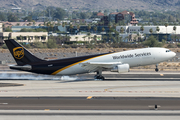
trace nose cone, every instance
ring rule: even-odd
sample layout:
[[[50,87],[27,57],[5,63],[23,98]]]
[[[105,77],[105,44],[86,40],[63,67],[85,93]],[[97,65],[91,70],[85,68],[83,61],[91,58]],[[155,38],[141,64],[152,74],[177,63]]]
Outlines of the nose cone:
[[[172,57],[175,57],[176,55],[176,53],[174,52],[172,52]]]

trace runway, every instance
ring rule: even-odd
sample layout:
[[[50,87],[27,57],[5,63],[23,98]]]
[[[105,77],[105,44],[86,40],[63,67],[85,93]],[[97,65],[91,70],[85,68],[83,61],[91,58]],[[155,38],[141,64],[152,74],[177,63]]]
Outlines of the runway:
[[[18,73],[14,73],[6,73],[0,74],[0,97],[48,97],[46,96],[53,97],[86,97],[90,96],[97,97],[180,97],[180,74],[176,72],[177,73],[171,72],[162,72],[158,73],[152,72],[132,72],[125,74],[111,74],[107,73],[103,75],[108,79],[101,81],[92,79],[95,74],[86,74],[74,76],[63,76],[65,77],[57,76],[45,76],[34,74]]]
[[[20,97],[16,98],[12,97],[1,97],[0,100],[0,109],[7,110],[156,110],[180,110],[180,106],[179,104],[180,98],[169,98],[165,97],[159,98],[161,97],[92,97],[89,99],[85,97]]]
[[[0,116],[2,119],[11,120],[11,119],[18,120],[25,119],[30,120],[32,119],[37,120],[41,119],[45,120],[66,119],[80,120],[89,119],[93,119],[97,120],[101,119],[105,120],[112,119],[118,119],[120,118],[129,120],[134,119],[149,119],[147,120],[156,119],[162,119],[166,120],[171,119],[180,119],[180,107],[179,103],[180,99],[180,73],[176,72],[132,72],[124,74],[115,74],[105,73],[106,80],[102,81],[97,80],[93,80],[94,74],[87,74],[71,76],[48,76],[33,74],[22,72],[9,72],[1,72],[0,77]]]
[[[163,111],[159,111],[145,110],[141,111],[123,110],[109,110],[111,111],[105,110],[107,111],[101,110],[43,110],[45,111],[39,110],[15,110],[17,111],[11,110],[0,110],[1,115],[0,116],[2,120],[25,120],[23,119],[30,120],[41,120],[39,119],[46,120],[50,120],[48,119],[55,120],[59,119],[68,120],[102,120],[107,120],[111,119],[116,120],[122,118],[120,119],[131,120],[149,120],[156,119],[171,120],[171,119],[175,120],[179,120],[180,116],[180,111],[166,111],[168,110]]]

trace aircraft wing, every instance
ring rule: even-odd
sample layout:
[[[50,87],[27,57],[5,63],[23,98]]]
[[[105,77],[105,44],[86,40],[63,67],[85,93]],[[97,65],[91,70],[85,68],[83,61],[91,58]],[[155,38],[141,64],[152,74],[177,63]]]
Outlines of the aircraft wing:
[[[85,63],[80,63],[80,64],[83,69],[90,71],[88,72],[93,72],[98,70],[99,69],[110,69],[116,66],[117,65],[123,64],[120,62],[87,62]]]

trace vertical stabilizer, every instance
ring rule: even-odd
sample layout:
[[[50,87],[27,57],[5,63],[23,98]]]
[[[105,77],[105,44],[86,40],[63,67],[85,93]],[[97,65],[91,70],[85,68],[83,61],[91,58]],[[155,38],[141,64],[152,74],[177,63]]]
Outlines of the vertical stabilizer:
[[[4,40],[7,46],[13,57],[17,63],[17,65],[25,65],[30,63],[44,61],[44,60],[38,58],[28,51],[28,50],[18,43],[13,39],[8,39],[10,40]]]

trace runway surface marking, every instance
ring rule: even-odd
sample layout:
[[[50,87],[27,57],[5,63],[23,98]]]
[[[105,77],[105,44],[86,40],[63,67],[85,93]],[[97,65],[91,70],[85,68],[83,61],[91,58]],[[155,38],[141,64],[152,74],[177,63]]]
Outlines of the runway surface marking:
[[[51,109],[46,109],[43,111],[49,111]]]
[[[176,93],[174,94],[180,93],[180,91],[107,91],[106,89],[103,91],[80,91],[78,92],[83,92],[88,93],[88,92],[92,93],[93,92],[112,92],[110,93],[114,92],[125,93]],[[66,92],[67,92],[67,91],[66,90]]]
[[[8,103],[0,103],[0,105],[8,105]]]
[[[160,74],[160,76],[164,76],[164,74]]]
[[[88,96],[87,99],[92,99],[93,96]]]

